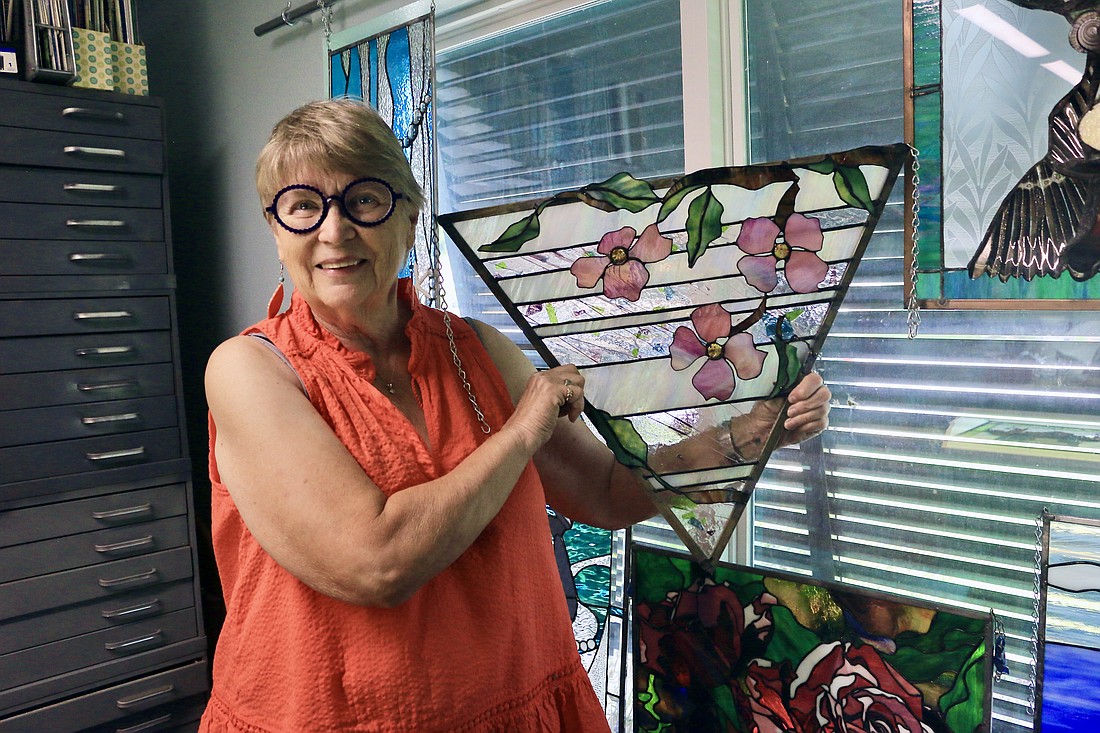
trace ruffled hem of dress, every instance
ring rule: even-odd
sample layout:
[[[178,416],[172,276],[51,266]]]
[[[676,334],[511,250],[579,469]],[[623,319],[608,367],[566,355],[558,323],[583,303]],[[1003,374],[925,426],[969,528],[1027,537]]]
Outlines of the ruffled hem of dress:
[[[436,733],[609,733],[610,729],[583,668],[579,663],[571,663],[564,669],[552,674],[540,684],[525,694],[488,709],[467,722],[438,729]],[[242,721],[230,711],[215,691],[211,695],[200,724],[199,733],[282,733],[282,728],[271,729]],[[366,723],[349,728],[342,726],[337,728],[312,720],[310,731],[340,731],[344,733],[431,733],[421,725],[406,726],[399,723]]]

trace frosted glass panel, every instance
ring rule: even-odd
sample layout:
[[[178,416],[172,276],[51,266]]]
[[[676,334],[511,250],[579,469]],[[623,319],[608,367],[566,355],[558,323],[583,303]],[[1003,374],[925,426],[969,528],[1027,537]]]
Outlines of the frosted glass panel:
[[[944,266],[949,269],[965,268],[1004,196],[1028,169],[1048,152],[1047,116],[1054,105],[1080,80],[1085,58],[1068,44],[1069,25],[1061,14],[1021,8],[1004,0],[988,0],[979,4],[969,0],[942,0],[943,42]]]

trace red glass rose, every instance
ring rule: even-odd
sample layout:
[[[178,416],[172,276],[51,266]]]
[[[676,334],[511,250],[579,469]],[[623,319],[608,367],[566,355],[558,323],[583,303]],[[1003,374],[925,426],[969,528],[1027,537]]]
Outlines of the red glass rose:
[[[682,688],[699,688],[708,690],[728,683],[741,653],[741,638],[745,628],[744,610],[734,591],[726,584],[716,584],[707,578],[694,584],[655,605],[644,603],[638,605],[640,660],[642,667]]]
[[[820,731],[824,733],[931,733],[931,729],[922,722],[922,698],[920,692],[888,665],[871,645],[854,646],[849,643],[835,642],[819,646],[808,654],[798,666],[791,686],[790,709],[793,717],[803,731]]]

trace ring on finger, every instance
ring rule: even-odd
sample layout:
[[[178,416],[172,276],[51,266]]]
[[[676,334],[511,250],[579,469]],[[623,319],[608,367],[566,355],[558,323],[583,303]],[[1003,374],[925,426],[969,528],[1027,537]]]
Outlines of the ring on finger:
[[[565,395],[565,399],[566,403],[573,401],[574,394],[571,386],[567,386],[567,389]]]

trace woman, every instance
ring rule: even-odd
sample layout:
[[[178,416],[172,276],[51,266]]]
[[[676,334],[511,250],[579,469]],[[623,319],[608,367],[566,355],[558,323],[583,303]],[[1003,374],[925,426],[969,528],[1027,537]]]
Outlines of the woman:
[[[537,372],[510,341],[483,323],[476,328],[418,303],[409,281],[397,279],[411,247],[423,198],[395,136],[371,108],[345,99],[303,105],[276,125],[257,162],[257,186],[280,258],[295,285],[290,308],[218,346],[207,367],[214,544],[228,611],[215,656],[213,692],[201,726],[203,731],[570,731],[608,730],[577,653],[549,538],[545,503],[577,521],[603,527],[624,527],[656,512],[641,482],[577,421],[584,406],[584,379],[572,365]],[[820,432],[827,423],[829,392],[813,374],[796,389],[785,425],[793,440]]]

